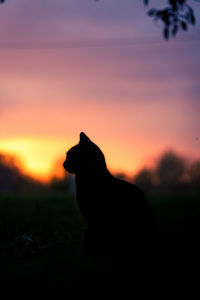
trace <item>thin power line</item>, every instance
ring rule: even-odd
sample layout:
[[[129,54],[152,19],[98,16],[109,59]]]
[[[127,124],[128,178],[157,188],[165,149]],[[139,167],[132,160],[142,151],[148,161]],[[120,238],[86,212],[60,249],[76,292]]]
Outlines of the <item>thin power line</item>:
[[[24,41],[20,42],[0,42],[0,51],[7,50],[38,50],[69,49],[90,48],[119,47],[130,47],[135,46],[146,45],[159,44],[170,43],[170,41],[166,41],[161,39],[154,39],[147,37],[149,38],[137,39],[128,38],[126,39],[109,39],[77,41],[40,41],[28,42]],[[176,43],[180,43],[200,41],[200,39],[195,37],[195,38],[176,40],[172,41]]]

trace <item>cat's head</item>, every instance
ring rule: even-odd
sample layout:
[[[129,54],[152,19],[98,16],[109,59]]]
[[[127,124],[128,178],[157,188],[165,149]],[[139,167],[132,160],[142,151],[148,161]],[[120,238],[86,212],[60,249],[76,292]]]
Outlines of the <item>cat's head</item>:
[[[89,172],[90,173],[103,171],[106,169],[106,165],[104,156],[102,152],[97,145],[94,144],[85,134],[86,133],[81,132],[80,135],[80,139],[79,143],[70,149],[66,154],[66,159],[63,164],[65,170],[69,172],[74,174],[85,173]]]

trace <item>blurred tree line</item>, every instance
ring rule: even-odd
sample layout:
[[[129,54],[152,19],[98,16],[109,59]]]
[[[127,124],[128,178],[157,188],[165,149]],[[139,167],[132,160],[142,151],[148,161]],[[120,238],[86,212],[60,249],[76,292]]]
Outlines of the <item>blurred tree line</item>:
[[[193,192],[200,193],[200,160],[194,161],[190,164],[187,159],[183,157],[171,150],[172,151],[167,151],[160,156],[157,160],[154,167],[141,169],[134,177],[131,181],[147,193],[156,192],[160,193],[165,192]],[[21,171],[19,162],[15,157],[5,154],[0,154],[0,192],[25,192],[40,191],[49,192],[53,191],[58,192],[68,192],[73,194],[75,191],[75,185],[73,176],[70,176],[65,172],[63,177],[53,176],[48,183],[42,183],[25,174]],[[118,178],[126,180],[126,175],[121,173],[119,174],[115,174]]]
[[[20,164],[16,157],[6,154],[0,154],[0,192],[22,192],[31,191],[39,189],[42,189],[43,187],[42,183],[25,174],[21,171]]]
[[[6,154],[0,154],[0,193],[10,192],[20,192],[18,193],[25,192],[29,193],[34,192],[38,192],[59,191],[63,190],[68,191],[69,189],[69,180],[67,174],[62,178],[58,178],[57,176],[53,176],[51,180],[47,183],[42,182],[31,177],[23,173],[20,167],[20,163],[18,159],[12,155]]]
[[[157,161],[154,168],[144,168],[139,171],[133,179],[134,183],[142,189],[147,192],[174,192],[178,191],[183,192],[200,192],[200,160],[189,163],[187,159],[182,157],[175,152],[171,150],[162,154]]]

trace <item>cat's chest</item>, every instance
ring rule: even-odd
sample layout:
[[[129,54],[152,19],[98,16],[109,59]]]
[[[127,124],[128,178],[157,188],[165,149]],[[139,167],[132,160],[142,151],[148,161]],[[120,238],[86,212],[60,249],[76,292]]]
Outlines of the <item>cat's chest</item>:
[[[91,188],[89,187],[90,188],[77,190],[77,194],[76,199],[79,206],[80,208],[90,206],[91,208],[96,206],[100,206],[101,202],[103,204],[107,198],[109,198],[108,193],[107,193],[102,189],[94,189],[92,186]]]
[[[77,185],[76,200],[79,207],[83,215],[84,214],[104,210],[109,206],[112,201],[112,193],[109,184],[101,181],[97,183],[99,184],[94,183],[94,182],[88,185]]]

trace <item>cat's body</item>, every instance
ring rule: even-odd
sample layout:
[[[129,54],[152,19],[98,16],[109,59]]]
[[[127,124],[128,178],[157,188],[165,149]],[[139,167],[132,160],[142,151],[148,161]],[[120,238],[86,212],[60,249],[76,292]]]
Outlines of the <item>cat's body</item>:
[[[154,219],[149,205],[142,191],[134,185],[122,180],[118,179],[111,175],[107,168],[103,154],[99,148],[93,143],[89,139],[84,133],[81,133],[79,144],[70,149],[67,153],[67,158],[63,165],[68,172],[76,174],[76,193],[77,201],[80,211],[88,226],[85,242],[86,249],[91,252],[107,252],[113,254],[137,254],[145,251],[149,251],[155,240],[156,233]]]

